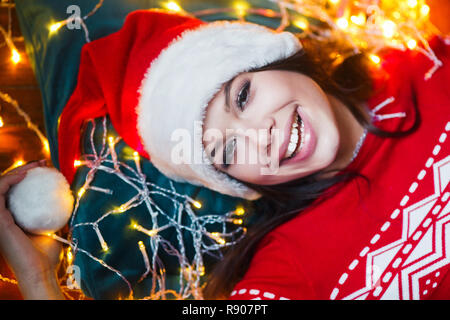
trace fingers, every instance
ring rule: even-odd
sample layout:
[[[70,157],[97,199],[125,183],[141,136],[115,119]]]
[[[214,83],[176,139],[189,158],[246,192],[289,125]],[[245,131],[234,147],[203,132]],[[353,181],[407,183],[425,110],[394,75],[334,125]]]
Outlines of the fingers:
[[[16,168],[1,176],[0,177],[0,210],[6,210],[5,197],[9,189],[14,185],[18,183],[24,179],[28,170],[35,168],[39,166],[45,166],[45,159],[40,161],[34,161],[22,166]]]
[[[22,166],[20,166],[9,171],[7,174],[11,174],[19,172],[27,171],[33,168],[46,165],[46,161],[44,158],[43,160],[37,161],[32,161]]]
[[[26,171],[18,171],[18,172],[6,174],[0,178],[0,197],[5,196],[8,190],[14,185],[18,183],[25,178],[26,174]]]

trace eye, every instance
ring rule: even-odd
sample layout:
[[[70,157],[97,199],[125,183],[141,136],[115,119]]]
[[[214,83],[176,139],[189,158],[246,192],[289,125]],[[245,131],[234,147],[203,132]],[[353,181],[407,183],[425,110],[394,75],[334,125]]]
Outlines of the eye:
[[[246,80],[248,81],[245,81],[240,90],[236,98],[236,106],[242,111],[244,110],[245,106],[248,101],[250,94],[249,96],[250,85],[250,81]]]
[[[236,139],[235,137],[228,143],[227,143],[224,149],[223,154],[223,162],[222,167],[223,169],[227,169],[233,161],[235,152],[236,144]]]

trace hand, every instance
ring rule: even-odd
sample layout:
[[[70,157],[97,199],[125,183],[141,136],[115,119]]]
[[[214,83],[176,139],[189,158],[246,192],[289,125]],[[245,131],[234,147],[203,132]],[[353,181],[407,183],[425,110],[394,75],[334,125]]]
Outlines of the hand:
[[[19,286],[24,298],[39,299],[50,298],[63,299],[62,294],[58,287],[56,279],[56,268],[59,262],[59,258],[61,250],[61,245],[56,241],[46,236],[36,236],[27,234],[15,224],[14,220],[11,213],[7,208],[6,203],[6,195],[10,188],[24,179],[28,170],[41,166],[46,166],[44,161],[33,162],[15,169],[5,174],[0,177],[0,252],[14,273],[19,283]]]

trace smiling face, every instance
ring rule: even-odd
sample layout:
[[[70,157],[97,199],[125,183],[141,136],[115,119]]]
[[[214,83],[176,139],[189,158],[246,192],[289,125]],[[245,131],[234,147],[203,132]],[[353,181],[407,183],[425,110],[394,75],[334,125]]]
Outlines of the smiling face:
[[[224,85],[208,105],[203,125],[203,142],[205,150],[216,168],[241,181],[262,185],[273,185],[304,177],[330,166],[335,160],[339,146],[339,132],[330,97],[309,77],[299,73],[290,71],[269,70],[257,72],[242,73]]]

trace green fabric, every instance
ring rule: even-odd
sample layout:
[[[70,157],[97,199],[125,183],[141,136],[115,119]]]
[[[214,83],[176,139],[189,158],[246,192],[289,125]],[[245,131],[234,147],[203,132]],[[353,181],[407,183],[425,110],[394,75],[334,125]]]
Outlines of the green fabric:
[[[76,84],[81,48],[85,43],[85,36],[83,30],[69,30],[63,26],[56,34],[49,35],[49,26],[53,23],[67,18],[66,8],[74,4],[73,0],[16,0],[16,10],[29,57],[42,93],[46,131],[48,136],[53,164],[58,167],[57,131],[58,119]],[[101,222],[101,232],[110,249],[106,254],[102,252],[97,236],[91,227],[75,228],[73,236],[79,247],[117,269],[131,282],[136,298],[147,296],[151,285],[151,276],[137,283],[145,268],[137,244],[139,240],[148,241],[148,237],[135,231],[131,232],[129,227],[131,219],[136,219],[144,226],[151,226],[147,211],[139,206],[122,215],[114,215]],[[94,178],[93,185],[113,190],[113,195],[109,196],[90,190],[84,195],[73,224],[93,221],[114,206],[125,202],[133,196],[134,190],[109,174],[97,173]],[[82,288],[87,295],[97,299],[113,299],[127,296],[128,289],[124,282],[115,274],[84,254],[78,252],[74,263],[81,268]],[[161,1],[127,0],[107,0],[99,10],[86,21],[91,41],[107,35],[120,29],[127,14],[134,10],[160,7]],[[188,184],[174,183],[176,190],[202,202],[203,206],[196,214],[218,214],[233,210],[241,203],[249,212],[251,204],[247,202]],[[211,8],[231,7],[231,1],[216,0],[212,1],[177,1],[188,12]],[[164,262],[167,272],[168,287],[177,290],[179,267],[178,262],[173,257],[161,254],[160,258]],[[154,168],[149,161],[143,161],[143,170],[149,181],[168,188],[171,181]],[[250,15],[245,18],[249,21],[275,28],[279,25],[280,20]],[[78,171],[72,186],[73,190],[78,190],[86,179],[87,168],[81,167]],[[126,160],[131,150],[121,141],[118,146],[119,152],[119,160],[133,166],[133,160]],[[97,2],[92,0],[78,0],[75,4],[80,7],[82,16],[91,11]],[[248,0],[250,6],[277,10],[277,5],[270,1]],[[233,12],[200,17],[206,21],[237,18]],[[164,238],[176,247],[178,243],[175,232],[168,230],[163,233]],[[157,204],[169,214],[173,209],[166,199],[156,197]],[[82,143],[85,152],[90,153],[89,136],[84,135]],[[217,257],[204,256],[205,262],[208,267],[217,260]],[[187,250],[187,256],[192,257],[193,252],[192,244]],[[114,133],[114,129],[108,121],[108,130]],[[97,131],[95,138],[98,144],[101,138]],[[189,241],[188,235],[184,234],[185,240]],[[166,218],[158,216],[159,220]],[[216,231],[211,225],[211,231]]]
[[[148,253],[151,258],[150,241],[148,236],[131,228],[132,222],[136,222],[150,230],[152,226],[152,221],[144,203],[124,213],[110,215],[98,225],[103,237],[110,248],[105,254],[94,230],[90,225],[74,228],[73,238],[77,240],[77,245],[121,272],[133,285],[134,297],[141,298],[149,295],[152,285],[150,276],[138,284],[138,280],[145,271],[145,266],[140,252],[137,243],[142,240],[147,248]],[[104,172],[100,172],[95,175],[92,185],[113,191],[111,195],[91,190],[87,190],[81,201],[73,224],[93,222],[112,209],[118,207],[136,195],[137,191],[117,177]],[[223,195],[205,188],[198,187],[184,183],[175,183],[158,172],[149,161],[142,161],[142,170],[149,178],[147,179],[160,187],[170,189],[170,182],[178,193],[189,195],[202,203],[202,207],[194,210],[197,216],[220,214],[235,210],[236,206],[241,205],[249,209],[250,204],[245,201]],[[113,299],[119,296],[124,297],[128,296],[128,288],[125,282],[116,274],[108,270],[88,256],[82,253],[77,253],[75,263],[81,270],[83,291],[88,295],[97,299]],[[178,290],[178,278],[180,267],[176,257],[168,255],[161,250],[158,256],[165,265],[168,280],[167,289]],[[136,169],[133,157],[133,150],[122,141],[116,145],[117,158],[132,168]],[[161,196],[151,196],[155,203],[171,218],[175,217],[176,211],[171,201]],[[104,133],[102,123],[102,118],[95,120],[94,143],[97,154],[101,152]],[[175,228],[169,228],[159,234],[168,241],[180,252],[180,248]],[[88,124],[83,136],[83,154],[93,154],[93,150],[90,140],[92,125]],[[77,190],[83,186],[89,168],[83,167],[78,170],[73,188]],[[186,255],[191,262],[194,254],[191,234],[183,231],[183,239],[186,245]],[[219,252],[214,252],[215,256],[203,255],[207,271],[217,259]],[[107,124],[107,136],[118,136],[108,119]],[[159,226],[167,224],[168,218],[160,213],[157,218]],[[211,224],[208,229],[209,232],[220,232],[219,225]],[[181,225],[190,225],[191,221],[187,215],[183,215]]]

